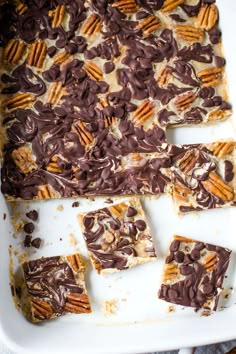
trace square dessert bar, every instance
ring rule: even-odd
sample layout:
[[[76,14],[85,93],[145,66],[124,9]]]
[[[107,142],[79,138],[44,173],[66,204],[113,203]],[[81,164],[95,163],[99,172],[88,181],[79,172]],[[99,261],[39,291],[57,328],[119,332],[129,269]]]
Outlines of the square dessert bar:
[[[159,291],[159,298],[171,303],[192,307],[216,310],[224,278],[230,259],[231,251],[225,248],[175,235],[169,247],[169,253],[165,260],[164,270],[161,287]]]
[[[10,200],[44,199],[92,195],[119,194],[119,181],[109,189],[104,183],[108,181],[109,165],[114,170],[117,163],[116,159],[135,153],[155,153],[166,141],[166,127],[172,126],[205,124],[224,119],[231,114],[226,85],[225,64],[221,42],[221,33],[218,27],[219,14],[214,0],[199,1],[193,0],[68,0],[53,1],[17,0],[9,3],[4,1],[0,6],[0,82],[1,86],[0,109],[5,144],[1,177],[3,194]],[[137,183],[137,187],[131,194],[143,194],[142,184]],[[87,168],[90,162],[94,166],[92,171]],[[159,194],[159,188],[154,188],[154,193]],[[87,182],[89,174],[94,178]]]
[[[130,268],[136,265],[148,262],[156,259],[155,251],[150,231],[140,201],[136,198],[132,198],[127,201],[94,211],[79,215],[79,220],[91,260],[94,267],[98,273],[110,273]]]
[[[23,263],[23,271],[29,298],[29,303],[31,314],[30,320],[33,322],[38,322],[51,319],[70,313],[78,314],[91,312],[90,302],[86,291],[84,277],[84,268],[79,253],[67,256],[56,256],[37,259]]]
[[[171,193],[175,202],[178,211],[183,212],[188,212],[194,210],[201,210],[215,208],[219,208],[231,206],[236,206],[236,143],[232,141],[220,141],[210,144],[206,144],[175,146],[170,147],[170,154],[172,161],[171,173],[172,183]]]

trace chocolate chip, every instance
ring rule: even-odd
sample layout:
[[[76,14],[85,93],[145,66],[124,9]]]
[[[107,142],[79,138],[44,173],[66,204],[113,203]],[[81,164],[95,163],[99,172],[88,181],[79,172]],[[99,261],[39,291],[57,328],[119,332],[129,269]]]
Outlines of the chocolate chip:
[[[112,72],[115,68],[115,64],[112,62],[106,62],[103,66],[103,70],[105,74],[108,74]]]
[[[194,268],[190,266],[185,265],[181,265],[180,268],[180,273],[185,276],[188,275],[192,274],[194,272]]]
[[[76,201],[72,203],[72,208],[79,207],[79,205],[80,205],[78,201]]]
[[[177,263],[182,263],[184,259],[185,254],[183,254],[185,253],[181,251],[177,251],[175,254],[174,258]]]
[[[202,242],[197,242],[194,247],[194,249],[198,250],[199,251],[203,250],[205,247],[204,243]]]
[[[37,237],[38,238],[33,239],[31,243],[32,247],[39,249],[41,244],[41,240],[42,242],[41,238]]]
[[[54,46],[52,46],[47,49],[47,53],[51,59],[56,53],[57,51],[57,48]]]
[[[128,218],[129,217],[132,217],[136,215],[137,215],[137,210],[133,207],[129,206],[126,214]]]
[[[174,252],[170,252],[170,253],[166,258],[165,262],[168,264],[173,261],[174,257]]]
[[[196,261],[200,259],[201,255],[200,256],[200,251],[196,249],[193,249],[190,255],[191,258]]]
[[[35,228],[33,223],[26,223],[24,226],[24,230],[25,232],[30,234],[33,233],[33,232]]]
[[[215,56],[215,63],[217,67],[223,67],[224,66],[226,62],[224,58],[223,57]]]
[[[38,219],[39,214],[38,213],[36,210],[31,210],[30,212],[26,213],[26,216],[33,221],[37,221]]]
[[[226,182],[231,182],[233,180],[234,176],[234,169],[233,165],[231,161],[225,160],[224,163],[225,170],[224,173],[224,178]]]
[[[208,251],[215,251],[216,250],[216,246],[211,244],[207,244],[206,242],[205,246]]]
[[[26,235],[24,241],[24,247],[30,247],[31,245],[32,235]]]
[[[135,221],[134,225],[136,226],[138,230],[143,231],[145,230],[147,226],[145,221],[141,220],[136,220],[138,221]]]
[[[170,251],[174,252],[178,251],[180,245],[180,241],[176,240],[175,240],[171,243],[170,247]]]

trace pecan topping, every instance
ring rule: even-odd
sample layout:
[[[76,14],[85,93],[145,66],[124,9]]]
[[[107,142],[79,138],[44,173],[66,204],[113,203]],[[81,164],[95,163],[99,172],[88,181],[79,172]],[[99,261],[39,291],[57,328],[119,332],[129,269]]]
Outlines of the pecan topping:
[[[65,51],[63,52],[62,52],[58,54],[54,57],[53,63],[56,64],[60,65],[70,58],[71,55]]]
[[[48,171],[52,173],[62,173],[63,171],[64,170],[60,167],[59,167],[57,162],[58,160],[58,155],[57,157],[56,155],[52,157],[50,162],[48,164],[46,168],[47,170]]]
[[[85,146],[90,145],[94,140],[93,136],[92,135],[87,129],[85,125],[82,121],[78,120],[77,122],[72,125],[72,131],[74,131],[78,136],[81,144]]]
[[[191,190],[187,188],[182,186],[182,185],[176,183],[173,187],[173,196],[176,201],[184,202],[188,202],[188,196],[192,194]]]
[[[100,275],[101,269],[102,271],[102,266],[98,259],[95,257],[94,256],[92,253],[90,253],[90,257],[95,268]]]
[[[116,119],[113,115],[112,117],[108,116],[104,116],[104,124],[105,128],[108,128],[114,124],[115,124],[116,120]],[[98,106],[101,110],[102,109],[108,106],[109,104],[108,100],[109,99],[105,98],[101,100],[100,101]]]
[[[178,38],[191,42],[202,41],[204,36],[204,32],[202,30],[192,26],[184,25],[178,25],[175,27],[176,33]]]
[[[204,266],[207,271],[208,272],[209,272],[213,271],[215,266],[217,262],[217,258],[215,253],[213,253],[209,255],[205,258],[205,261]]]
[[[189,238],[183,237],[178,235],[174,235],[174,240],[182,242],[189,243],[195,242],[195,241]]]
[[[84,268],[83,265],[83,264],[79,255],[80,254],[76,254],[68,256],[67,255],[67,259],[71,266],[74,271],[77,272],[82,269]]]
[[[138,11],[139,7],[136,3],[135,0],[120,0],[113,3],[112,6],[117,8],[123,13],[134,13]]]
[[[161,87],[165,86],[168,82],[169,76],[170,76],[170,72],[169,67],[165,67],[160,73],[159,77],[157,78],[157,82],[160,87]]]
[[[176,265],[177,264],[172,263],[168,263],[170,264],[165,264],[164,272],[163,277],[163,281],[175,280],[177,277],[179,273],[179,271]]]
[[[62,96],[65,94],[66,90],[62,85],[62,82],[55,82],[51,84],[49,89],[48,92],[47,103],[52,103],[50,104],[54,105],[58,104]]]
[[[38,187],[38,191],[37,195],[39,199],[47,199],[54,198],[55,196],[55,195],[54,191],[53,191],[51,186],[47,185],[43,185],[43,186]]]
[[[91,62],[86,62],[84,66],[84,69],[90,78],[93,80],[99,81],[103,79],[103,73],[102,71],[97,65],[90,61]]]
[[[117,218],[120,218],[124,209],[126,208],[126,204],[124,203],[120,203],[117,205],[111,206],[109,209],[113,215],[114,214]]]
[[[193,92],[187,92],[187,93],[180,96],[176,98],[175,103],[175,105],[178,111],[183,111],[189,108],[194,101],[195,101],[196,97],[195,93]]]
[[[60,26],[63,21],[65,14],[65,5],[58,5],[55,10],[50,10],[48,13],[49,17],[52,17],[52,28],[55,28]]]
[[[16,64],[22,57],[25,49],[25,45],[24,43],[19,41],[20,40],[12,39],[11,39],[6,46],[3,51],[3,61],[4,61],[10,64]]]
[[[192,150],[188,150],[184,156],[180,161],[179,164],[179,168],[183,173],[187,174],[195,165],[199,157],[199,151]]]
[[[230,142],[220,142],[212,143],[210,146],[210,150],[213,151],[213,154],[218,157],[221,158],[225,157],[226,155],[231,154],[236,145],[236,142],[228,141]]]
[[[19,170],[25,174],[29,173],[36,169],[38,167],[37,166],[33,158],[32,152],[30,148],[25,146],[22,146],[12,152],[12,157],[16,165],[19,169]]]
[[[214,27],[218,19],[218,10],[215,4],[210,4],[212,5],[206,4],[202,6],[199,12],[197,19],[198,25],[202,28],[208,31]]]
[[[144,35],[148,35],[153,32],[160,28],[162,24],[159,18],[155,16],[149,16],[142,20],[136,27],[136,29],[140,29],[143,31]]]
[[[40,40],[38,40],[31,44],[28,56],[27,61],[29,65],[34,66],[38,68],[41,68],[43,65],[44,60],[46,56],[47,48],[47,47],[44,41]]]
[[[153,103],[147,99],[135,110],[132,117],[132,121],[133,121],[135,125],[141,125],[146,121],[153,116],[155,111],[155,107]]]
[[[163,5],[162,7],[162,11],[164,12],[168,12],[174,9],[178,6],[184,3],[185,0],[165,0]]]
[[[45,301],[33,298],[31,299],[31,303],[32,313],[34,318],[40,320],[45,320],[50,319],[53,315],[53,310],[50,304]]]
[[[232,201],[234,198],[234,191],[231,186],[227,184],[221,179],[219,175],[214,172],[210,172],[208,180],[202,182],[204,188],[212,194],[224,201],[226,202],[228,201]]]
[[[229,116],[230,112],[230,110],[222,110],[218,109],[213,111],[208,114],[208,121],[224,120],[225,119]]]
[[[197,75],[201,82],[203,87],[208,87],[217,85],[221,80],[222,78],[223,73],[222,72],[222,68],[212,67],[213,68],[208,68],[203,70],[199,72],[198,73]]]
[[[69,312],[76,313],[89,313],[91,312],[91,308],[88,296],[86,294],[70,293],[68,293],[66,299],[65,310]]]
[[[35,98],[32,94],[28,93],[21,93],[13,95],[11,97],[3,101],[2,104],[3,108],[5,108],[10,112],[15,110],[19,108],[24,109],[31,106],[35,100]]]
[[[20,3],[16,6],[16,12],[18,15],[22,15],[27,11],[28,7],[24,4],[22,2],[18,2]]]
[[[85,35],[91,36],[100,31],[102,23],[102,20],[99,15],[95,14],[91,14],[84,23],[81,29],[81,33]]]

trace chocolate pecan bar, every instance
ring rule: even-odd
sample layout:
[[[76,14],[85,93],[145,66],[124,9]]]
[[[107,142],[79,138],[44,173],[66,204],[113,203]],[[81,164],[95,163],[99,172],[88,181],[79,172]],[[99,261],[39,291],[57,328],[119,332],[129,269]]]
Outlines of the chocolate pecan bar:
[[[201,210],[215,208],[219,208],[231,206],[236,206],[236,143],[232,141],[221,141],[216,143],[176,146],[172,146],[169,151],[172,159],[171,176],[172,174],[172,185],[171,192],[177,208],[181,212],[187,212],[195,210]]]
[[[138,198],[133,198],[126,201],[101,209],[79,215],[79,220],[92,264],[98,273],[110,273],[130,268],[136,265],[148,262],[156,259],[155,250],[149,228],[140,202]]]
[[[91,312],[91,308],[88,296],[85,288],[84,275],[84,268],[79,253],[67,256],[58,256],[42,258],[25,262],[23,265],[23,271],[28,293],[31,312],[31,316],[30,320],[33,322],[38,322],[52,319],[56,317],[70,313],[78,314]]]
[[[171,303],[198,308],[216,310],[224,278],[230,259],[231,251],[225,248],[175,235],[170,245],[168,255],[165,260],[162,282],[159,294],[159,298]]]
[[[36,199],[70,197],[87,194],[86,173],[96,176],[97,180],[92,182],[91,194],[105,194],[98,187],[101,180],[96,168],[105,162],[111,165],[116,159],[134,153],[158,152],[166,138],[165,129],[170,126],[205,123],[226,118],[231,111],[225,86],[224,60],[221,48],[221,34],[218,27],[218,10],[213,0],[179,0],[70,0],[53,1],[18,0],[0,5],[0,57],[1,103],[2,127],[6,140],[2,173],[2,191],[8,199]],[[84,167],[92,162],[95,169],[91,172]],[[112,194],[117,194],[117,184]],[[159,169],[155,178],[159,179]]]

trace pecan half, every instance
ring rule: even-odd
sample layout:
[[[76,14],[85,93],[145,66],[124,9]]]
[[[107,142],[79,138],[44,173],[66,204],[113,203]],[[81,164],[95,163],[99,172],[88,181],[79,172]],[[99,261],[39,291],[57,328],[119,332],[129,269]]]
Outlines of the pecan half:
[[[49,17],[52,17],[52,28],[55,28],[60,26],[63,21],[65,14],[65,5],[58,5],[55,10],[50,10],[48,13]]]
[[[13,150],[12,155],[12,157],[16,165],[19,169],[19,170],[25,174],[29,173],[38,168],[33,158],[33,156],[32,152],[30,148],[25,146],[22,146],[17,149]]]
[[[84,23],[81,28],[81,33],[88,36],[91,36],[100,31],[102,24],[102,20],[99,15],[94,13],[95,14],[90,15]]]
[[[218,109],[213,111],[208,114],[208,121],[214,121],[223,120],[227,118],[232,113],[231,110],[224,110]]]
[[[100,274],[101,270],[102,270],[102,266],[99,260],[90,252],[90,257],[92,261],[93,265],[99,274]]]
[[[210,145],[210,149],[216,157],[222,158],[229,154],[231,154],[234,149],[236,145],[236,142],[228,141],[230,142],[219,142],[213,143]]]
[[[212,67],[213,68],[208,68],[203,70],[199,72],[198,73],[197,75],[200,80],[203,87],[208,87],[217,85],[222,79],[223,73],[222,68]]]
[[[209,173],[209,177],[206,181],[202,181],[202,183],[205,189],[212,194],[219,198],[225,202],[233,201],[234,197],[234,191],[232,187],[227,184],[221,179],[219,175],[214,172]]]
[[[94,140],[93,136],[92,135],[87,129],[85,125],[82,121],[79,120],[73,124],[72,127],[72,131],[74,131],[78,136],[81,144],[84,146],[90,145]]]
[[[208,272],[209,272],[213,271],[217,262],[217,260],[216,253],[213,253],[209,255],[205,258],[204,267],[207,271]]]
[[[3,51],[3,61],[8,63],[10,64],[14,64],[18,63],[21,58],[23,57],[23,55],[25,48],[26,47],[24,43],[19,41],[20,40],[12,39],[11,39],[6,46]]]
[[[165,264],[165,266],[163,276],[163,281],[166,281],[175,280],[179,274],[179,269],[178,269],[176,264],[172,263],[168,263],[170,264]]]
[[[99,81],[103,79],[103,73],[102,71],[97,65],[90,61],[91,62],[86,62],[84,65],[84,69],[90,78],[93,80]]]
[[[19,108],[24,109],[31,106],[35,100],[35,96],[29,93],[21,93],[13,95],[11,97],[3,101],[2,102],[2,107],[6,109],[11,112]]]
[[[173,190],[172,195],[173,193],[173,197],[176,201],[183,202],[189,202],[189,195],[193,194],[192,193],[191,190],[186,187],[183,186],[179,184],[175,183],[173,186]]]
[[[139,29],[143,31],[144,35],[148,35],[153,32],[160,28],[162,25],[161,21],[158,17],[154,16],[149,16],[144,19],[145,20],[140,21],[140,22],[136,27],[136,29]]]
[[[175,105],[178,111],[183,111],[189,108],[195,100],[196,98],[196,96],[194,92],[188,92],[176,98],[175,103]]]
[[[153,116],[155,111],[155,107],[153,103],[149,100],[147,99],[133,112],[132,119],[135,125],[142,125],[142,124]]]
[[[63,171],[64,170],[60,167],[59,167],[57,162],[58,160],[58,155],[57,157],[56,155],[52,157],[50,162],[48,163],[47,168],[46,166],[47,171],[54,173],[62,173]]]
[[[108,116],[104,116],[104,126],[105,128],[109,128],[111,126],[116,123],[116,119],[113,115],[112,117]],[[103,98],[105,99],[101,99],[98,105],[99,108],[102,109],[110,105],[109,104],[109,103],[107,98]]]
[[[67,259],[71,266],[74,271],[77,272],[82,269],[82,270],[84,269],[83,264],[82,262],[79,254],[75,254],[73,255],[67,256]]]
[[[164,12],[168,12],[174,9],[178,6],[184,3],[185,0],[165,0],[161,10]]]
[[[40,320],[45,320],[50,319],[53,315],[54,312],[53,311],[52,307],[48,302],[41,300],[33,298],[31,300],[31,306],[33,318]]]
[[[117,218],[120,218],[123,213],[123,212],[126,208],[126,204],[125,203],[121,203],[117,205],[115,205],[110,207],[109,209],[113,215],[114,214]]]
[[[37,195],[39,199],[50,199],[55,197],[55,192],[53,191],[51,186],[47,185],[43,185],[38,187],[38,191]]]
[[[170,70],[168,66],[166,66],[160,73],[159,77],[157,78],[157,82],[160,87],[161,87],[165,86],[168,82],[168,81],[170,74]]]
[[[183,173],[187,174],[195,165],[199,157],[199,151],[197,150],[188,150],[183,157],[179,162],[179,168]]]
[[[135,0],[120,0],[113,3],[112,6],[117,8],[123,13],[134,13],[138,11],[139,7],[136,3]]]
[[[189,238],[183,237],[178,235],[174,235],[174,240],[182,242],[189,243],[195,242],[195,241]]]
[[[197,28],[192,26],[184,25],[177,25],[175,28],[176,33],[177,37],[186,41],[194,42],[198,41],[202,41],[204,37],[204,33],[203,30]]]
[[[56,64],[60,65],[69,59],[71,55],[65,51],[63,52],[62,52],[58,54],[54,57],[53,63]]]
[[[59,82],[53,82],[50,86],[48,92],[47,103],[54,105],[58,104],[63,95],[66,93],[66,89],[62,86],[62,82],[58,81]]]
[[[18,15],[22,15],[26,12],[28,8],[27,5],[26,5],[21,2],[19,2],[19,3],[16,7],[16,12]]]
[[[76,313],[89,313],[91,312],[91,308],[88,296],[85,294],[72,293],[68,293],[66,297],[66,299],[65,310],[69,312]]]
[[[206,4],[202,6],[200,10],[197,18],[197,22],[200,27],[208,31],[209,30],[213,28],[218,20],[218,9],[216,5],[214,4],[208,5],[210,4]]]
[[[32,66],[34,66],[38,68],[41,68],[43,65],[44,60],[46,56],[47,51],[47,47],[45,42],[41,40],[38,40],[31,44],[29,52],[27,59],[27,63]]]

